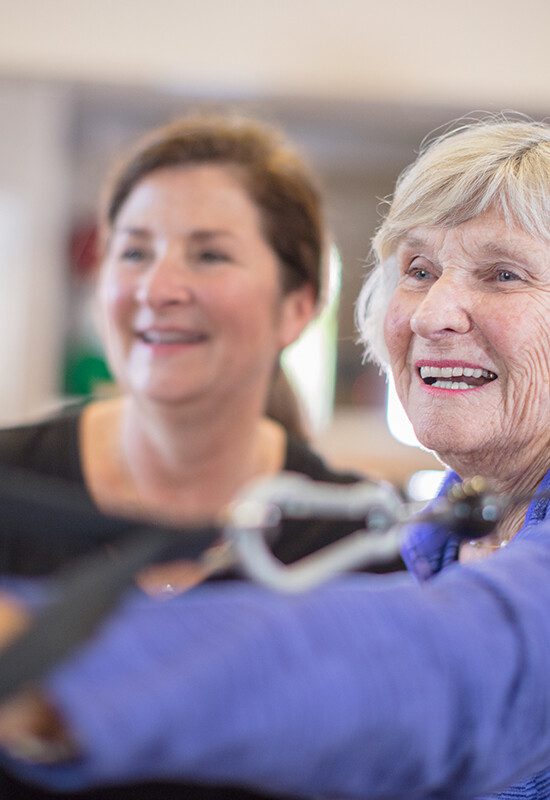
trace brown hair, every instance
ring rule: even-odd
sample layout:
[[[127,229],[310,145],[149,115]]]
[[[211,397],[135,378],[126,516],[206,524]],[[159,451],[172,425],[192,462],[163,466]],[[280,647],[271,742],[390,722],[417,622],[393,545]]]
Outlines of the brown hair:
[[[267,241],[278,257],[283,267],[282,283],[285,293],[308,283],[312,285],[318,300],[322,292],[322,274],[325,233],[321,196],[313,176],[303,162],[276,130],[251,120],[228,116],[194,115],[182,119],[153,131],[138,141],[113,174],[105,189],[100,220],[100,227],[104,243],[124,202],[138,182],[151,172],[162,168],[211,163],[233,165],[240,169],[243,185],[261,213],[263,231]]]

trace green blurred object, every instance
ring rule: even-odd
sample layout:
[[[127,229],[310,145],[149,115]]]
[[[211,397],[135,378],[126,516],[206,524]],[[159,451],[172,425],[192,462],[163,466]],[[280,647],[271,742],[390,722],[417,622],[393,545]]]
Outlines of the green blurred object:
[[[82,346],[68,351],[66,356],[63,380],[63,387],[65,394],[73,396],[90,396],[101,394],[107,385],[112,384],[113,379],[103,355],[98,351]]]

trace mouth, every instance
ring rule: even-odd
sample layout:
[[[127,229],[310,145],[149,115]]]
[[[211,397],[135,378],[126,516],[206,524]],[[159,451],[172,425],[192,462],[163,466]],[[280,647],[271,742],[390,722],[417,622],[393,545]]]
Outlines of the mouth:
[[[462,391],[480,388],[496,380],[498,375],[493,371],[477,365],[451,364],[447,363],[443,365],[437,365],[422,363],[416,363],[417,372],[424,385],[439,389]]]
[[[207,340],[207,335],[203,333],[191,331],[173,329],[167,330],[152,329],[136,332],[136,337],[144,343],[150,345],[184,345],[201,343]]]

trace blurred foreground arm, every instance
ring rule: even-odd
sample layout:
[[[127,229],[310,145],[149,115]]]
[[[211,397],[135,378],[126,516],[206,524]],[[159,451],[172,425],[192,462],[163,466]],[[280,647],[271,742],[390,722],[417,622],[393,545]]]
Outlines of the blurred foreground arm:
[[[462,797],[491,791],[550,764],[550,527],[543,523],[527,538],[477,566],[453,568],[423,588],[397,578],[382,578],[367,585],[360,575],[302,596],[282,597],[247,584],[209,585],[164,604],[131,597],[93,640],[46,682],[45,692],[79,742],[82,758],[64,765],[32,766],[10,762],[24,777],[68,790],[93,784],[155,778],[169,778],[248,785],[282,793],[367,798]]]

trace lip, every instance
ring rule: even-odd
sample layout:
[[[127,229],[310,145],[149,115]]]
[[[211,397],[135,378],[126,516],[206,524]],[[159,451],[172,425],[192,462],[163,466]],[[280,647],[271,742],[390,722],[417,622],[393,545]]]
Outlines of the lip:
[[[454,359],[417,359],[414,364],[416,373],[420,384],[423,391],[433,396],[446,396],[463,397],[465,394],[476,393],[486,388],[498,378],[497,372],[493,369],[480,363]],[[420,367],[454,368],[455,367],[474,369],[479,369],[494,373],[496,378],[485,383],[465,389],[452,389],[434,386],[425,383],[420,376]],[[456,382],[460,382],[459,378]]]
[[[467,389],[451,389],[432,386],[434,385],[427,385],[420,379],[421,389],[429,394],[439,396],[443,395],[456,397],[473,394],[487,388],[491,382],[489,382],[480,386],[474,386]]]

